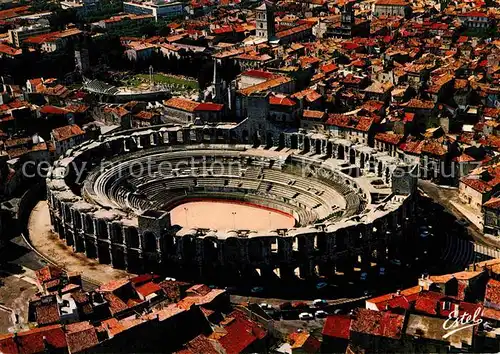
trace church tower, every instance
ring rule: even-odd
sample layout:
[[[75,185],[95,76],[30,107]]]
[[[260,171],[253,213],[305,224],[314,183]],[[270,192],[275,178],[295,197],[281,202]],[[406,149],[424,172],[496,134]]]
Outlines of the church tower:
[[[256,33],[257,37],[261,38],[265,38],[268,40],[275,36],[275,22],[274,7],[272,3],[265,1],[260,6],[256,8]]]

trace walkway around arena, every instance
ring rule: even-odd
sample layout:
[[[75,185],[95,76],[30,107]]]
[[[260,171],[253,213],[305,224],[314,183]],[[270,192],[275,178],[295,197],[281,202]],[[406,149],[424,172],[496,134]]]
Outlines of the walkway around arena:
[[[48,206],[46,201],[40,201],[35,207],[30,215],[28,228],[30,241],[34,248],[46,258],[68,271],[81,273],[84,278],[96,284],[102,284],[110,281],[129,276],[131,274],[122,270],[114,269],[110,266],[101,264],[97,261],[92,259],[88,259],[83,253],[74,253],[71,247],[68,247],[51,229]]]

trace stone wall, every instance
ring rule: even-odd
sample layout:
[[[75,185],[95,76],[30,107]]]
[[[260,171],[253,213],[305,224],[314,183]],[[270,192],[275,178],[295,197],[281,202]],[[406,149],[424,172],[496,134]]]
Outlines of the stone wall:
[[[47,182],[47,195],[53,229],[76,251],[117,268],[137,272],[179,269],[199,277],[224,274],[228,276],[241,277],[258,274],[262,277],[292,278],[298,274],[301,278],[310,278],[319,274],[327,276],[336,271],[350,272],[359,258],[364,267],[369,267],[371,259],[394,258],[397,253],[397,241],[401,240],[404,232],[412,228],[409,217],[414,211],[414,185],[417,179],[408,174],[412,169],[395,158],[363,145],[318,134],[283,133],[266,137],[266,145],[300,150],[302,154],[295,154],[291,158],[309,160],[313,165],[318,163],[318,159],[308,158],[310,154],[341,160],[367,173],[375,174],[393,185],[393,193],[375,208],[369,208],[361,214],[344,219],[285,230],[273,230],[263,233],[234,232],[221,234],[208,230],[181,230],[171,227],[168,211],[148,211],[138,216],[110,206],[102,207],[90,202],[88,196],[77,195],[84,182],[77,180],[76,171],[84,170],[86,175],[104,159],[119,158],[126,160],[128,154],[153,148],[195,144],[217,144],[211,148],[228,149],[232,142],[242,139],[242,126],[219,128],[187,128],[176,126],[157,126],[101,136],[99,141],[87,142],[69,151],[55,163]],[[337,171],[336,176],[370,205],[370,193],[351,177]],[[408,172],[404,177],[405,183],[392,179],[392,173],[398,166]]]

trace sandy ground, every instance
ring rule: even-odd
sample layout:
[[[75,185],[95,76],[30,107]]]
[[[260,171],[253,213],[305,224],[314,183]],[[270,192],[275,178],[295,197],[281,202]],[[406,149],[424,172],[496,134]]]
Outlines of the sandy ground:
[[[292,228],[296,222],[293,217],[274,211],[248,205],[237,204],[229,202],[194,201],[182,204],[171,210],[171,214],[172,224],[177,224],[187,228],[194,227],[207,228],[219,230],[239,229],[266,230],[280,228]]]
[[[19,326],[26,326],[28,309],[28,301],[38,290],[37,286],[27,281],[22,279],[18,276],[13,275],[0,271],[0,333],[12,332],[15,318],[12,313],[13,312],[19,314]]]
[[[68,247],[51,229],[49,212],[46,201],[41,201],[35,207],[30,215],[29,224],[30,239],[32,244],[40,253],[68,271],[73,271],[80,272],[85,278],[94,283],[101,284],[130,275],[131,274],[121,270],[113,269],[111,266],[100,264],[95,260],[89,259],[82,253],[74,253],[71,247]]]

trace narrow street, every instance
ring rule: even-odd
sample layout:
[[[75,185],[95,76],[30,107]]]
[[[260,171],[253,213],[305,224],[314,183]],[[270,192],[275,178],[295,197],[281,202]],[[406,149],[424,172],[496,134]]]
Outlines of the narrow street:
[[[450,188],[442,188],[429,181],[423,180],[418,180],[418,187],[430,198],[442,206],[459,220],[466,220],[469,224],[466,228],[473,241],[482,244],[494,247],[498,247],[498,244],[484,236],[482,231],[473,223],[469,221],[467,217],[454,206],[451,202],[453,200],[458,200],[458,189]]]

